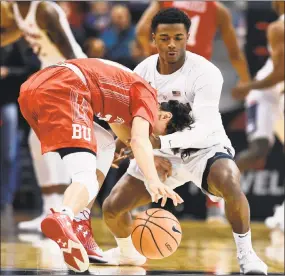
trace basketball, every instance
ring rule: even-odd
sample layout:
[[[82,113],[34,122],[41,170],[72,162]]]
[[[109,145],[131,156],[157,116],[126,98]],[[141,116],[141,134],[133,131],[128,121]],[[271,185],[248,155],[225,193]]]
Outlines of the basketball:
[[[134,245],[138,252],[144,256],[149,259],[162,259],[171,255],[176,251],[181,241],[182,236],[182,232],[181,227],[179,222],[175,216],[169,212],[163,209],[157,208],[152,208],[138,214],[134,221],[132,233],[131,237]]]

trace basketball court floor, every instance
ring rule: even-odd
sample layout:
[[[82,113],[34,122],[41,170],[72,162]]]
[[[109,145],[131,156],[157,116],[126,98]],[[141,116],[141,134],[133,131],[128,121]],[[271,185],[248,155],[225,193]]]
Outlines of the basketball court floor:
[[[177,251],[171,256],[162,260],[150,260],[142,267],[112,267],[92,264],[87,275],[151,275],[166,274],[170,275],[179,274],[239,274],[239,270],[236,259],[236,251],[231,232],[229,226],[223,225],[207,224],[206,222],[185,220],[187,221],[181,221],[183,236],[182,241]],[[1,275],[64,275],[75,274],[67,269],[63,262],[62,257],[56,244],[49,240],[45,239],[42,235],[33,233],[18,232],[14,225],[20,220],[29,218],[25,217],[6,218],[2,216],[1,221]],[[269,274],[276,275],[280,275],[284,274],[284,239],[283,234],[276,232],[270,233],[262,223],[252,223],[253,246],[258,254],[269,266]],[[92,223],[95,236],[98,243],[103,249],[108,249],[115,246],[114,239],[104,224],[101,219],[93,219]]]

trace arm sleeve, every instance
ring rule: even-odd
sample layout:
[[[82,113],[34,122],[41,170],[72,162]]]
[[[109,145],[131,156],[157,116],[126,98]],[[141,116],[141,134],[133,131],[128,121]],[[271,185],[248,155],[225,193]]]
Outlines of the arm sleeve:
[[[221,124],[221,117],[219,111],[219,103],[223,82],[223,78],[219,69],[215,67],[209,71],[201,73],[194,82],[192,90],[187,95],[189,102],[191,102],[190,94],[194,94],[194,100],[192,108],[192,115],[194,119],[194,123],[191,127],[191,129],[188,128],[182,131],[160,137],[161,143],[161,149],[174,148],[179,148],[183,149],[192,148],[205,148],[213,145],[217,143],[217,135],[214,135],[216,131],[219,131]]]
[[[133,85],[131,89],[132,89],[131,94],[132,92],[132,100],[131,109],[132,117],[141,117],[148,121],[150,124],[150,133],[152,133],[153,128],[156,117],[157,119],[158,113],[158,104],[155,91],[151,91],[152,87],[148,88],[142,83],[137,82]]]

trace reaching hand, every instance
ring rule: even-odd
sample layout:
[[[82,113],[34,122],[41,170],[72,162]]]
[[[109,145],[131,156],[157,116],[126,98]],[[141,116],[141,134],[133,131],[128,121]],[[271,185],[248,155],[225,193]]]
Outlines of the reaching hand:
[[[161,182],[159,181],[153,181],[145,184],[147,185],[152,198],[152,202],[156,202],[156,204],[161,196],[162,196],[162,199],[161,206],[164,207],[167,201],[167,198],[171,198],[175,206],[184,202],[182,198],[175,192],[172,189]]]
[[[154,161],[156,168],[158,174],[162,182],[166,182],[165,181],[168,177],[172,175],[172,166],[171,162],[167,159],[163,157],[158,156],[154,156]]]
[[[112,164],[111,167],[114,168],[119,168],[119,163],[123,160],[127,158],[133,158],[133,154],[130,148],[128,147],[124,148],[123,147],[120,151],[120,153],[115,153],[114,159]]]

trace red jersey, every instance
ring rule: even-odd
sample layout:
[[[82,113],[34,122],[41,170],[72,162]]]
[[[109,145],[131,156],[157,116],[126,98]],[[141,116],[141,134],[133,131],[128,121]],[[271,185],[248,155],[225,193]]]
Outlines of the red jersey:
[[[148,83],[133,72],[127,68],[117,63],[111,61],[88,58],[89,59],[79,59],[69,60],[66,62],[77,66],[85,76],[91,95],[92,108],[95,114],[100,118],[110,123],[123,123],[129,126],[134,116],[139,116],[144,118],[153,126],[154,120],[157,113],[157,95],[156,90],[151,87]]]
[[[54,151],[60,148],[71,147],[87,148],[94,152],[97,151],[96,133],[94,132],[93,119],[94,114],[109,123],[115,123],[124,124],[130,126],[134,117],[141,117],[148,121],[152,128],[155,120],[158,115],[158,106],[156,91],[144,80],[127,68],[111,61],[101,61],[97,59],[74,59],[54,66],[48,67],[36,73],[32,76],[22,85],[19,100],[21,112],[40,139],[43,153]]]
[[[209,60],[210,60],[212,56],[213,44],[214,39],[217,29],[217,6],[215,1],[164,1],[160,2],[161,8],[169,8],[174,7],[179,9],[185,12],[189,16],[191,20],[190,35],[189,39],[187,43],[187,50],[204,57]]]

